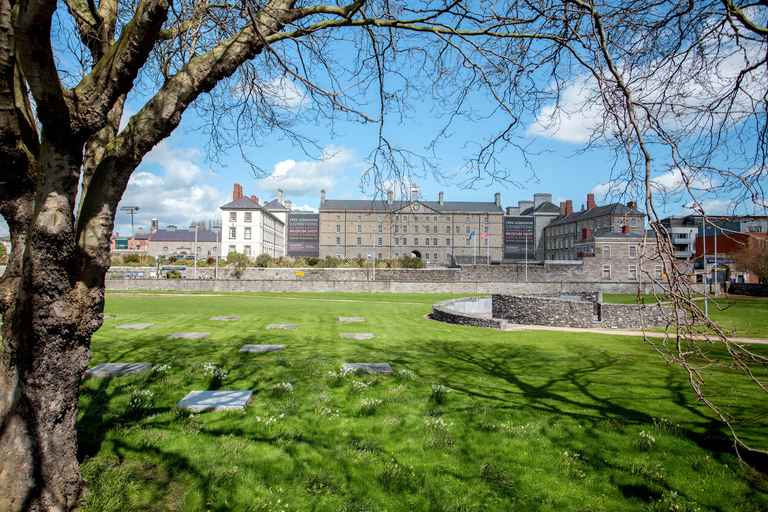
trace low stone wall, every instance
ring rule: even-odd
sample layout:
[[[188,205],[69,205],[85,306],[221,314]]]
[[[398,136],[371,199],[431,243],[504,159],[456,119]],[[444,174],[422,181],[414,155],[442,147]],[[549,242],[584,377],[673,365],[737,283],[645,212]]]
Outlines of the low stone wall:
[[[768,297],[768,284],[733,283],[731,283],[728,289],[729,294],[750,296],[757,297]]]
[[[585,292],[576,300],[560,297],[538,295],[534,296],[518,296],[497,294],[493,294],[493,318],[504,319],[512,323],[528,325],[541,325],[582,328],[639,329],[644,327],[664,327],[668,325],[668,316],[672,311],[669,307],[656,304],[639,307],[632,304],[602,304],[600,294],[592,292]]]
[[[434,304],[432,316],[433,319],[447,323],[488,328],[501,329],[506,328],[506,321],[502,319],[490,318],[478,315],[491,313],[491,307],[492,299],[489,295],[484,297],[469,297],[444,301]]]

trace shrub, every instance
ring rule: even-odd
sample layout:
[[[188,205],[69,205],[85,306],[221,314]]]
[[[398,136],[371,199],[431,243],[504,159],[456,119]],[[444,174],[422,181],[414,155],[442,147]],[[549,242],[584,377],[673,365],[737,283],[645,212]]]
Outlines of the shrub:
[[[217,261],[215,257],[210,257],[205,260],[205,265],[210,266],[215,266]]]
[[[166,275],[168,279],[180,279],[181,277],[181,272],[177,270],[169,270]]]
[[[272,261],[272,257],[265,253],[263,253],[256,257],[255,262],[256,266],[259,267],[268,267]]]
[[[305,262],[307,266],[314,267],[318,265],[318,264],[321,260],[318,258],[313,257],[305,258]]]

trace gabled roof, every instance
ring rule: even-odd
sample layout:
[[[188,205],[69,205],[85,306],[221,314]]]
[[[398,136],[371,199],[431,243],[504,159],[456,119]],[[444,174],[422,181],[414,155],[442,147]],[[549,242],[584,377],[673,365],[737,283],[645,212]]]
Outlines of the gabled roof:
[[[287,208],[276,199],[272,201],[264,204],[262,208],[269,210],[284,210],[288,211],[288,208]]]
[[[609,205],[599,206],[588,210],[578,211],[566,216],[561,217],[550,223],[548,227],[586,220],[593,218],[609,215],[628,216],[644,216],[644,214],[635,209],[631,209],[627,206],[621,203],[614,203]]]
[[[220,207],[220,209],[225,210],[248,210],[261,209],[261,206],[256,203],[248,197],[244,196],[236,200],[226,204]]]
[[[519,214],[527,216],[532,215],[535,213],[551,213],[560,214],[560,207],[549,201],[545,201],[536,207],[532,207],[527,209]]]
[[[149,240],[155,242],[195,242],[195,232],[192,230],[178,230],[170,231],[163,229],[159,229],[152,235]],[[197,242],[216,242],[217,240],[217,233],[211,230],[197,230]],[[220,234],[218,240],[222,240]]]
[[[392,205],[382,200],[327,200],[319,206],[320,211],[354,210],[355,211],[376,211],[395,212],[414,204],[419,204],[431,209],[439,213],[457,213],[462,212],[471,213],[504,213],[500,206],[493,202],[468,202],[446,201],[441,204],[437,201],[393,201]]]

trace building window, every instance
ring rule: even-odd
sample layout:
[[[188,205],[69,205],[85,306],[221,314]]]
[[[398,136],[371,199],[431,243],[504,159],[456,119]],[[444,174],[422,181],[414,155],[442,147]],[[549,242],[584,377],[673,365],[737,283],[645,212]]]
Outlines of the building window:
[[[471,222],[471,218],[470,217],[466,217],[465,220],[466,223],[470,223]]]
[[[611,255],[610,254],[610,246],[603,246],[603,258],[606,259],[610,259]]]
[[[403,238],[402,240],[402,244],[403,246],[407,246],[407,238]]]
[[[446,226],[446,234],[450,234],[451,232],[450,226]]]
[[[394,230],[395,234],[398,234],[399,232],[399,226],[395,226]]]
[[[451,243],[451,241],[448,237],[446,240],[446,244],[444,244],[448,247],[450,247]]]
[[[245,212],[244,217],[245,215],[245,222],[251,222],[252,220],[252,213],[250,212]]]
[[[379,260],[380,259],[381,261],[382,257],[382,253],[380,251],[377,256]]]
[[[378,238],[378,246],[382,246],[383,244],[383,240],[382,238]]]
[[[451,254],[446,254],[446,260],[450,261],[451,257]]]
[[[471,234],[471,228],[470,226],[466,226],[466,234]]]
[[[358,252],[357,254],[357,258],[360,259],[362,259],[362,253]]]
[[[438,240],[437,238],[433,238],[433,245],[436,246],[438,245]]]
[[[236,246],[234,245],[229,245],[229,253],[235,253],[236,251]]]
[[[418,226],[414,226],[414,234],[418,234],[419,232],[419,228]]]
[[[611,269],[610,265],[604,265],[602,268],[602,278],[605,279],[610,279],[611,277]]]
[[[336,220],[337,222],[341,221],[341,217],[340,215],[336,215]]]
[[[357,221],[360,222],[362,221],[362,216],[360,215],[357,216]]]
[[[657,279],[661,279],[663,274],[661,265],[657,265],[656,267],[655,265],[655,278]]]
[[[449,216],[446,217],[446,222],[449,223],[451,222],[451,217]]]
[[[638,258],[637,257],[637,250],[636,246],[629,246],[629,258],[634,259]]]
[[[402,231],[403,234],[407,234],[408,232],[407,226],[403,226]]]
[[[358,224],[357,227],[357,232],[360,233],[362,232],[362,228],[361,225]]]
[[[459,235],[461,233],[460,228],[459,226],[456,226],[455,231],[456,234]]]
[[[341,245],[341,239],[340,237],[336,237],[336,245]]]
[[[378,225],[378,233],[382,233],[383,232],[383,228],[382,225]]]
[[[485,224],[486,223],[489,223],[489,218],[487,215],[484,219]]]
[[[430,240],[429,238],[425,238],[425,245],[428,246],[430,245]]]
[[[634,217],[630,219],[630,223],[631,227],[636,227],[636,217],[635,219]]]
[[[433,222],[437,223],[438,221],[438,217],[436,216],[433,217]]]
[[[485,238],[484,242],[485,247],[488,247],[489,246],[489,242],[488,238]]]
[[[633,279],[637,279],[637,267],[634,265],[629,265],[628,271],[629,279],[635,280]]]
[[[470,247],[470,241],[468,238],[466,241],[466,247]]]
[[[357,237],[357,244],[358,246],[362,245],[362,241],[361,237]]]
[[[394,218],[395,223],[396,222],[399,222],[399,217],[397,214]]]
[[[251,255],[251,246],[249,245],[245,245],[244,248],[244,255],[249,256]]]
[[[336,258],[340,258],[340,253],[336,253]]]
[[[230,221],[235,222],[236,220],[236,212],[230,212],[229,216],[230,220]]]
[[[247,239],[251,239],[251,229],[250,227],[246,227],[245,229],[244,227],[244,238]]]
[[[336,227],[336,232],[339,233],[341,232],[341,226],[337,224]]]
[[[396,258],[399,257],[399,252],[396,252],[395,255]]]
[[[419,244],[418,238],[414,238],[414,240],[413,245],[418,246]]]
[[[430,227],[428,226],[427,225],[425,229],[427,235],[428,234],[430,233]]]
[[[230,238],[234,239],[237,238],[236,232],[236,228],[235,227],[231,227],[229,231],[230,235]]]
[[[414,222],[418,222],[419,218],[418,220],[418,216],[414,215]]]
[[[378,217],[378,222],[382,222],[383,218],[380,214]]]
[[[395,246],[399,246],[399,238],[395,238],[394,240],[394,244]]]
[[[402,217],[402,221],[404,222],[408,222],[408,217],[407,215],[403,215]]]
[[[166,245],[164,248],[163,246],[163,254],[164,256],[168,256],[169,254],[169,249]]]

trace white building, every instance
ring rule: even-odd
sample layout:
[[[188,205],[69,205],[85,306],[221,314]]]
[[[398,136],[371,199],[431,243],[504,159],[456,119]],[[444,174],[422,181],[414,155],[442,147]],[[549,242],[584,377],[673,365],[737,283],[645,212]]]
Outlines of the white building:
[[[233,201],[220,207],[222,211],[222,253],[227,254],[231,252],[241,253],[252,258],[265,253],[272,257],[282,257],[285,253],[285,222],[274,214],[268,211],[258,203],[258,199],[254,195],[250,198],[243,196],[240,184],[235,184],[233,195]]]

